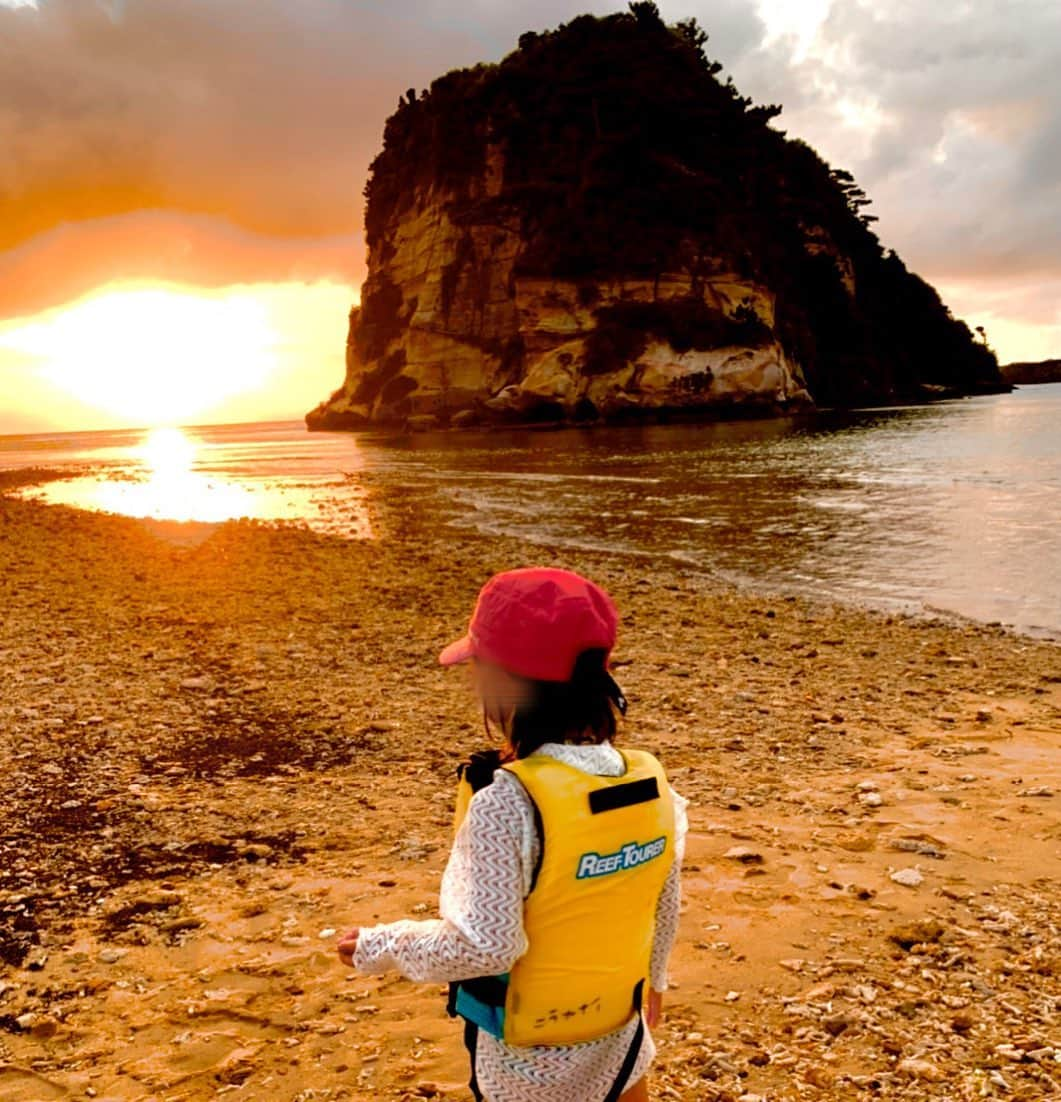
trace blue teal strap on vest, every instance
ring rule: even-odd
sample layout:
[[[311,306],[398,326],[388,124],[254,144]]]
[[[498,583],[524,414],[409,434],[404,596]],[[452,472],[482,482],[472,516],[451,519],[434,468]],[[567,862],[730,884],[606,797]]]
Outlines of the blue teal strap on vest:
[[[457,983],[451,995],[452,1005],[455,1013],[498,1039],[504,1039],[505,1006],[509,973],[493,977],[479,977]]]
[[[468,993],[464,986],[459,986],[456,999],[456,1013],[466,1020],[472,1022],[478,1027],[498,1039],[503,1039],[504,1033],[504,1009],[486,1005]]]

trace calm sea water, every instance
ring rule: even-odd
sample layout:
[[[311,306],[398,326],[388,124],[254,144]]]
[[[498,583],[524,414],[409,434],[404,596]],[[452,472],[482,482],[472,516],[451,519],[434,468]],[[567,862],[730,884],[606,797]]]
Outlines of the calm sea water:
[[[160,431],[0,437],[0,467],[65,467],[79,475],[29,492],[46,500],[141,515],[216,520],[235,515],[300,522],[341,537],[373,537],[372,518],[361,479],[371,470],[391,493],[405,486],[433,486],[447,524],[518,535],[539,544],[651,552],[696,566],[723,580],[777,592],[800,592],[911,611],[944,611],[1011,625],[1023,632],[1061,639],[1061,383],[936,404],[735,423],[403,436],[306,433],[299,422]]]

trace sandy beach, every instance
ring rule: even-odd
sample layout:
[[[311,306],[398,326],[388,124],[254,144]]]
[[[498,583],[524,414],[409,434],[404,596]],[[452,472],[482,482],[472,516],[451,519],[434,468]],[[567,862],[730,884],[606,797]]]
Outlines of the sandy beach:
[[[437,651],[463,630],[478,587],[496,570],[535,563],[579,569],[608,588],[623,614],[614,665],[631,703],[621,738],[660,754],[676,788],[692,801],[683,915],[654,1074],[654,1098],[695,1102],[844,1098],[1043,1100],[1057,1096],[1061,1082],[1061,646],[967,621],[922,618],[722,588],[694,570],[646,556],[559,551],[445,528],[426,491],[389,494],[381,476],[366,475],[377,541],[346,541],[254,524],[156,525],[0,497],[0,807],[0,1101],[76,1099],[194,1102],[222,1097],[285,1101],[469,1098],[459,1027],[445,1016],[441,988],[355,974],[336,960],[335,937],[350,926],[434,914],[450,829],[456,761],[482,745],[482,726],[463,673],[437,667]]]

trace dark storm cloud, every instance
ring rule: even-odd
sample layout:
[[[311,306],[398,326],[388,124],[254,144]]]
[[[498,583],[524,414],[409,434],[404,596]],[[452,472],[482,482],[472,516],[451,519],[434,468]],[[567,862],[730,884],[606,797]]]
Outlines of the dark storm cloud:
[[[792,41],[777,41],[737,63],[737,83],[758,98],[776,98],[787,106],[780,123],[817,147],[832,164],[852,170],[875,203],[882,240],[931,276],[956,279],[1005,279],[1037,273],[1061,279],[1061,6],[1054,0],[936,2],[846,0],[833,3],[806,58],[795,62]]]

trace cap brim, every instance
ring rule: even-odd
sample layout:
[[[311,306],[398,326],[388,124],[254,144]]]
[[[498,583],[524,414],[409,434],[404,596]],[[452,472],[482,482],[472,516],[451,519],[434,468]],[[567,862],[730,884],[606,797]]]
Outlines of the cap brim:
[[[442,665],[447,666],[460,663],[469,660],[474,654],[474,644],[470,636],[466,635],[447,646],[440,652],[438,661]]]

